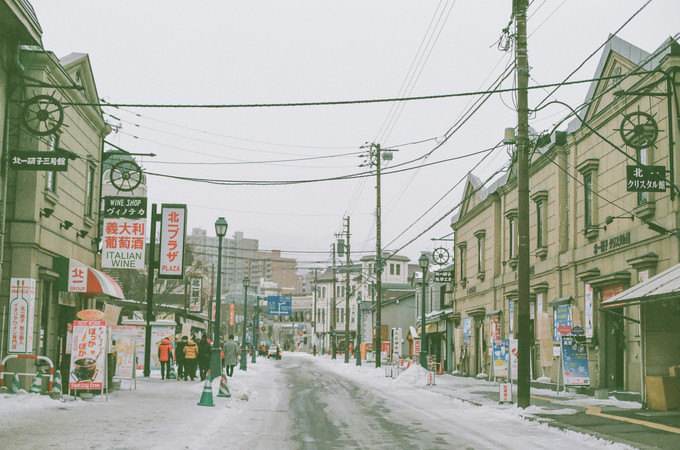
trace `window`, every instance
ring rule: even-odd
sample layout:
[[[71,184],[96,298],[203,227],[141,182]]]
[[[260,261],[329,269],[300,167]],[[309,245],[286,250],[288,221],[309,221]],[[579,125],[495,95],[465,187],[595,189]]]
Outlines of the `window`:
[[[57,171],[46,171],[46,184],[45,189],[50,192],[56,193],[57,189]],[[59,144],[59,136],[55,134],[48,135],[48,151],[57,151]]]
[[[373,273],[373,265],[374,264],[370,263],[368,265],[368,271],[369,275]]]
[[[485,271],[485,230],[479,230],[473,234],[477,240],[477,247],[476,251],[477,255],[477,270],[478,278],[483,279],[483,275]]]
[[[393,263],[390,263],[389,267],[390,275],[394,275],[395,273],[395,268]]]
[[[642,148],[637,150],[637,158],[640,165],[650,165],[650,153],[649,148]],[[649,202],[650,198],[650,194],[647,192],[637,192],[637,205],[643,205]]]
[[[401,265],[399,264],[395,264],[395,271],[396,275],[400,275],[400,271]]]
[[[86,180],[86,186],[85,209],[85,217],[92,217],[94,209],[93,207],[94,201],[95,175],[95,167],[88,163],[87,167]]]
[[[584,174],[583,178],[584,200],[584,225],[586,230],[587,230],[593,227],[593,218],[592,209],[593,205],[592,178],[592,173],[588,173]]]
[[[508,217],[508,254],[511,259],[516,257],[516,221],[515,217]]]
[[[543,230],[544,226],[543,213],[544,207],[542,201],[538,201],[540,202],[536,202],[536,247],[540,248],[544,247],[545,243],[543,241]]]
[[[466,279],[465,269],[466,253],[466,246],[464,245],[460,245],[459,248],[459,268],[460,280],[463,281]]]
[[[445,309],[446,305],[446,285],[441,285],[440,288],[439,299],[440,297],[440,310],[441,310]]]
[[[544,190],[533,193],[531,198],[534,201],[536,214],[535,218],[536,228],[536,248],[537,250],[536,255],[543,258],[548,254],[546,249],[548,241],[547,236],[547,206],[548,192]]]

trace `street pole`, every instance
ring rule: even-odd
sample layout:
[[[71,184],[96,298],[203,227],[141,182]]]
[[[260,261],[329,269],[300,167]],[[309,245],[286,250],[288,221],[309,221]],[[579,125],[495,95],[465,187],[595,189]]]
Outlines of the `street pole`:
[[[207,312],[208,318],[208,336],[212,335],[214,327],[212,321],[212,308],[213,300],[215,293],[214,289],[215,289],[214,285],[215,281],[214,276],[215,269],[214,264],[211,264],[211,294],[209,297],[207,308],[208,308]]]
[[[517,175],[518,197],[518,382],[518,407],[525,408],[530,405],[530,344],[529,327],[530,323],[529,304],[529,186],[528,159],[528,91],[529,67],[527,51],[527,39],[526,18],[527,0],[513,0],[513,9],[516,25],[516,50],[517,90],[518,127],[517,134]]]
[[[361,366],[361,355],[360,351],[361,339],[361,322],[362,318],[361,313],[361,302],[357,301],[357,314],[356,337],[356,345],[355,350],[356,366]]]
[[[247,371],[247,351],[246,346],[247,312],[248,292],[249,278],[247,277],[243,279],[244,295],[244,308],[243,312],[242,335],[242,339],[240,361],[240,370]]]
[[[345,251],[346,257],[345,272],[345,353],[344,362],[349,364],[350,355],[349,351],[350,341],[350,268],[351,261],[350,254],[350,218],[349,216],[345,218],[345,239],[346,237]]]
[[[383,271],[381,239],[381,149],[380,144],[372,144],[372,160],[376,167],[376,250],[375,263],[376,279],[377,301],[376,305],[375,350],[375,368],[381,367],[381,348],[382,344],[381,333],[381,318],[382,292],[382,275]]]
[[[313,312],[312,316],[313,320],[313,332],[312,339],[313,351],[313,355],[316,356],[317,354],[316,338],[317,336],[317,319],[318,321],[317,312],[317,269],[314,269],[314,278],[313,301]]]
[[[256,305],[254,310],[255,316],[253,324],[253,350],[251,359],[251,363],[256,363],[256,358],[258,343],[258,338],[259,316],[260,307],[259,303],[259,299],[256,295]]]
[[[144,377],[150,377],[151,351],[151,317],[153,314],[153,301],[154,281],[155,259],[155,250],[156,228],[158,219],[157,208],[157,204],[152,204],[151,215],[150,241],[148,251],[148,262],[147,285],[146,298],[147,304],[145,322],[145,339],[144,362]]]
[[[332,274],[333,278],[332,283],[332,294],[331,317],[331,322],[330,326],[331,336],[331,359],[336,359],[336,340],[335,335],[336,319],[336,247],[334,242],[332,245]]]
[[[213,342],[211,358],[211,378],[213,379],[217,377],[222,373],[220,337],[221,307],[221,290],[222,254],[223,236],[218,236],[218,250],[217,273],[215,293],[215,318],[213,326]],[[212,310],[208,312],[212,316]]]
[[[427,275],[429,260],[425,254],[422,254],[419,259],[419,265],[422,271],[422,279],[421,286],[422,284],[421,307],[421,327],[420,340],[421,344],[420,355],[420,363],[422,368],[427,369],[428,367],[427,358],[428,352],[426,326],[426,304],[427,282]]]

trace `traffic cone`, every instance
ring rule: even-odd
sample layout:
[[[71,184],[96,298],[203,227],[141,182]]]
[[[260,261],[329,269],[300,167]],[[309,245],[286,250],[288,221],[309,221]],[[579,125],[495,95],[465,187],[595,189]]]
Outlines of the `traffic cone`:
[[[212,386],[210,380],[206,379],[204,386],[198,405],[201,406],[206,406],[213,407],[214,405],[213,399]]]
[[[42,392],[42,380],[41,375],[42,375],[39,371],[33,378],[33,379],[29,392],[35,394],[41,394]]]
[[[62,388],[62,382],[61,373],[58,369],[54,375],[54,380],[51,393],[54,397],[62,398],[63,393]]]
[[[228,387],[227,382],[227,377],[225,373],[223,371],[220,381],[219,391],[218,392],[217,397],[224,397],[228,398],[231,397],[231,394]]]
[[[21,387],[20,385],[20,381],[18,375],[15,373],[13,376],[12,381],[10,385],[10,393],[14,394],[18,393]]]
[[[169,366],[167,377],[167,379],[177,379],[176,372],[175,374],[174,364],[171,363]]]

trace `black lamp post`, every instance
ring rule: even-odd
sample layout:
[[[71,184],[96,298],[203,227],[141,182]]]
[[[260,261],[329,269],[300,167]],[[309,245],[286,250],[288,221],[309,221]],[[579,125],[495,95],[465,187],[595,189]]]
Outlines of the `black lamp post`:
[[[224,217],[219,217],[215,223],[215,232],[218,238],[218,255],[216,285],[215,306],[216,315],[213,327],[213,342],[211,358],[211,378],[213,379],[221,375],[222,369],[221,359],[220,330],[221,304],[222,247],[223,239],[227,232],[228,224]],[[213,311],[208,311],[209,319],[209,323]]]
[[[256,364],[256,357],[258,350],[258,332],[259,322],[260,304],[259,297],[256,296],[256,304],[254,307],[253,330],[252,338],[253,344],[253,349],[251,357],[251,363]]]
[[[421,367],[427,369],[427,341],[425,320],[426,314],[425,315],[426,301],[426,276],[429,264],[429,257],[425,254],[421,254],[419,261],[419,265],[422,271],[422,288],[421,311],[421,340],[420,361]]]
[[[240,370],[245,371],[247,370],[247,357],[246,340],[247,318],[248,287],[250,283],[249,277],[247,276],[243,279],[244,295],[244,306],[243,317],[242,338],[240,360]]]

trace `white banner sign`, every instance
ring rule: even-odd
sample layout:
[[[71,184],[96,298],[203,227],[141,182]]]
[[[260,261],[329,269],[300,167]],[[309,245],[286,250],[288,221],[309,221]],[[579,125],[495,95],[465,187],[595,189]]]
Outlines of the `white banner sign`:
[[[83,293],[87,292],[87,286],[88,266],[75,259],[71,258],[69,259],[68,286],[68,292],[79,293]]]
[[[69,378],[69,390],[103,390],[105,380],[107,357],[107,329],[105,320],[82,320],[73,322],[73,329]]]
[[[36,280],[31,278],[11,278],[9,304],[9,353],[32,353],[33,349],[33,339],[36,289]]]
[[[190,279],[189,288],[189,311],[194,312],[202,312],[202,304],[201,299],[202,295],[202,278],[195,277]]]
[[[593,290],[590,284],[586,283],[584,286],[584,310],[585,320],[584,333],[586,338],[592,338],[594,329],[593,322],[594,319],[593,314]]]
[[[162,205],[161,218],[160,257],[159,269],[158,274],[159,278],[182,278],[184,273],[184,247],[186,224],[186,205],[167,205]]]
[[[102,258],[102,267],[108,269],[135,269],[139,270],[144,269],[145,243],[145,235],[146,219],[104,218],[103,223]]]

